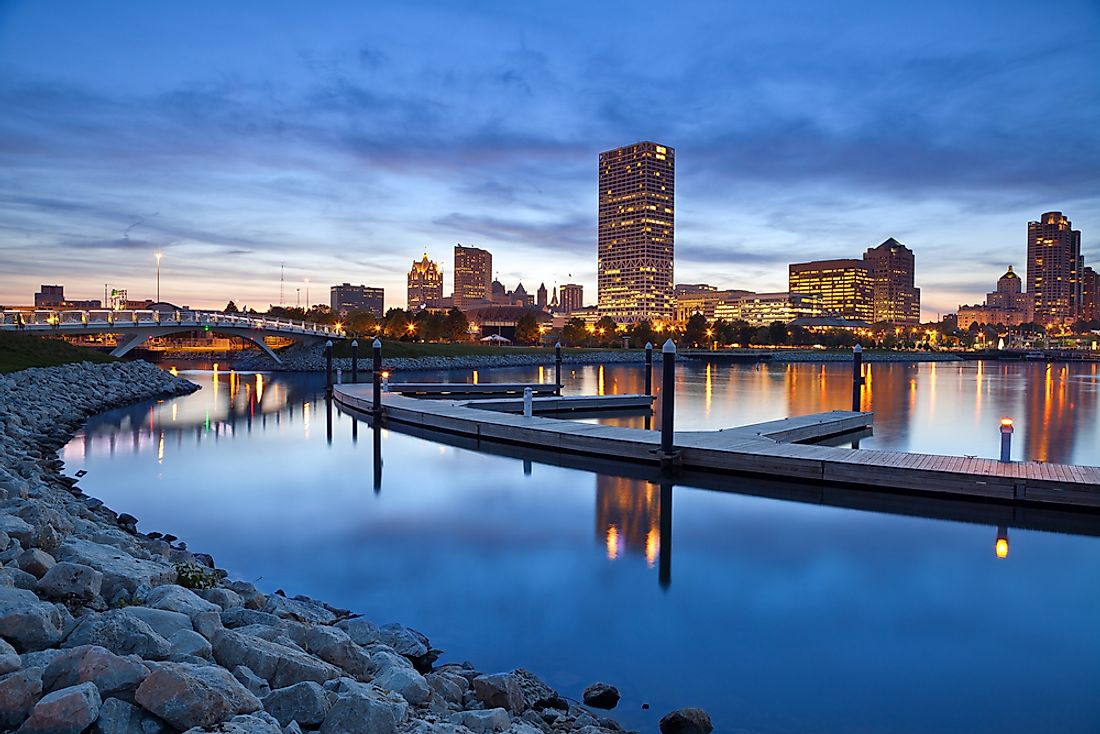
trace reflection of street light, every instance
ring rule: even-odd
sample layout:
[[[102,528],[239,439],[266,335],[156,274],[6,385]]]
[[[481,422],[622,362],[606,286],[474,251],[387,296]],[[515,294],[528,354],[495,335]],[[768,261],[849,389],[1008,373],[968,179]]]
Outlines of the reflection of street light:
[[[1007,557],[1009,549],[1007,526],[998,526],[997,537],[995,543],[995,551],[996,557],[1002,559]]]
[[[155,254],[156,262],[156,279],[157,283],[156,294],[156,299],[159,304],[160,300],[160,268],[162,256],[162,252],[158,252]]]

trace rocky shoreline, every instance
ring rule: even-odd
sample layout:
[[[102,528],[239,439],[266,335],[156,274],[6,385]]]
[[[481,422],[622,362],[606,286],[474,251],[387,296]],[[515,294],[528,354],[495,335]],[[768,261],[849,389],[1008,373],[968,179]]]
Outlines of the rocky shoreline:
[[[171,732],[254,734],[490,734],[600,734],[624,731],[618,723],[563,697],[526,670],[484,674],[467,663],[435,665],[440,654],[420,632],[397,624],[380,625],[308,597],[261,593],[253,584],[228,579],[209,555],[191,551],[173,535],[137,532],[137,518],[112,511],[62,474],[57,452],[87,417],[142,400],[186,394],[199,388],[141,361],[26,370],[0,377],[0,731],[27,734],[167,734]],[[660,720],[664,734],[709,734],[710,719],[699,709],[681,709]]]

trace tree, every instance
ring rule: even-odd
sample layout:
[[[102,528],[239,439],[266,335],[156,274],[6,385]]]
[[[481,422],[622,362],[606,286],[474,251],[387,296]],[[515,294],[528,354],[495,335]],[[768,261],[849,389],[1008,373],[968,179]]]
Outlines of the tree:
[[[594,327],[594,334],[596,342],[603,346],[614,343],[616,339],[616,335],[618,326],[614,320],[609,316],[602,316],[596,323]]]
[[[461,310],[456,307],[452,307],[448,312],[444,318],[443,330],[445,338],[452,343],[462,342],[468,340],[469,336],[469,322],[467,317]]]
[[[364,336],[373,336],[379,332],[379,323],[374,314],[368,311],[356,310],[350,312],[345,321],[345,329],[349,335],[357,337]]]
[[[701,313],[694,313],[688,320],[683,336],[683,341],[687,344],[697,347],[706,341],[707,320]]]
[[[533,314],[528,312],[523,314],[516,323],[514,341],[519,344],[532,345],[538,343],[540,336],[540,332],[538,320]]]
[[[644,347],[647,342],[652,343],[655,338],[655,333],[649,320],[642,320],[634,325],[630,333],[632,346],[639,348]]]
[[[787,343],[788,336],[787,332],[786,323],[779,321],[774,321],[768,328],[768,343],[774,345],[782,345]]]
[[[223,313],[228,314],[235,314],[239,313],[239,309],[233,300],[229,300],[227,304],[223,312]]]
[[[563,328],[561,337],[563,345],[576,347],[585,345],[588,338],[588,332],[582,319],[574,317],[567,322]]]

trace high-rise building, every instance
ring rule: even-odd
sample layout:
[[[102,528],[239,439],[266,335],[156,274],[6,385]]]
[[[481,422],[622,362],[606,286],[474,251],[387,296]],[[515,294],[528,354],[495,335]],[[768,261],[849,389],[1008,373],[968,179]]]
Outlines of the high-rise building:
[[[544,283],[540,283],[540,285],[536,292],[536,303],[537,307],[543,310],[546,310],[548,306],[548,292]]]
[[[836,259],[790,264],[789,269],[789,293],[819,296],[822,314],[853,320],[872,321],[874,315],[873,302],[873,285],[866,261],[854,259]]]
[[[719,303],[715,308],[714,317],[731,322],[741,320],[752,326],[768,326],[775,322],[788,323],[799,318],[808,318],[821,316],[821,301],[817,295],[779,292],[777,293],[748,293],[733,299]]]
[[[454,250],[454,272],[453,291],[454,305],[459,308],[490,301],[492,296],[492,254],[484,249],[463,246],[456,244]]]
[[[34,303],[36,308],[59,308],[82,309],[97,309],[101,307],[101,301],[89,299],[79,300],[72,300],[65,297],[63,285],[40,285],[40,291],[34,294]]]
[[[915,260],[913,252],[894,238],[889,238],[878,246],[867,250],[863,256],[872,281],[872,322],[887,322],[899,325],[915,325],[920,323],[920,290],[915,287]]]
[[[407,277],[407,307],[409,311],[416,311],[425,307],[431,303],[439,303],[443,297],[443,272],[434,261],[429,260],[426,252],[420,261],[414,261]]]
[[[621,323],[672,319],[674,315],[673,271],[674,267],[674,149],[651,142],[640,142],[636,144],[601,153],[599,157],[598,268],[598,295],[599,313]]]
[[[1028,222],[1027,278],[1028,292],[1032,295],[1035,320],[1042,324],[1073,322],[1080,314],[1083,298],[1083,285],[1082,278],[1084,266],[1081,250],[1081,232],[1072,229],[1071,222],[1060,212],[1045,212],[1039,221]]]
[[[1084,267],[1083,272],[1083,304],[1081,318],[1088,321],[1100,320],[1100,275],[1091,267]]]
[[[958,308],[957,327],[966,331],[972,323],[1011,326],[1016,326],[1033,321],[1033,308],[1030,294],[1023,292],[1021,280],[1010,265],[1007,272],[998,279],[996,290],[986,295],[985,305],[963,305]]]
[[[384,315],[384,289],[344,283],[340,285],[333,285],[330,289],[330,304],[333,314],[345,314],[352,311],[360,311],[369,312],[380,318]]]
[[[560,310],[564,313],[568,314],[579,310],[584,307],[583,286],[579,284],[565,284],[560,287]]]

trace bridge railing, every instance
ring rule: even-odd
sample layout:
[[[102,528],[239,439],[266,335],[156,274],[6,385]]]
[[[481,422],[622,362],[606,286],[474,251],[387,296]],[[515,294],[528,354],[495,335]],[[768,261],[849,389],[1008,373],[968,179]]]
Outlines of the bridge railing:
[[[197,329],[209,326],[217,326],[277,331],[322,336],[341,336],[340,332],[331,326],[310,322],[260,316],[246,316],[205,311],[182,310],[170,311],[144,310],[39,310],[30,311],[0,311],[0,328],[13,329],[29,329],[37,331],[52,329],[62,331],[67,328],[82,329],[101,327],[106,331],[108,327],[131,328],[153,326],[193,326]]]

